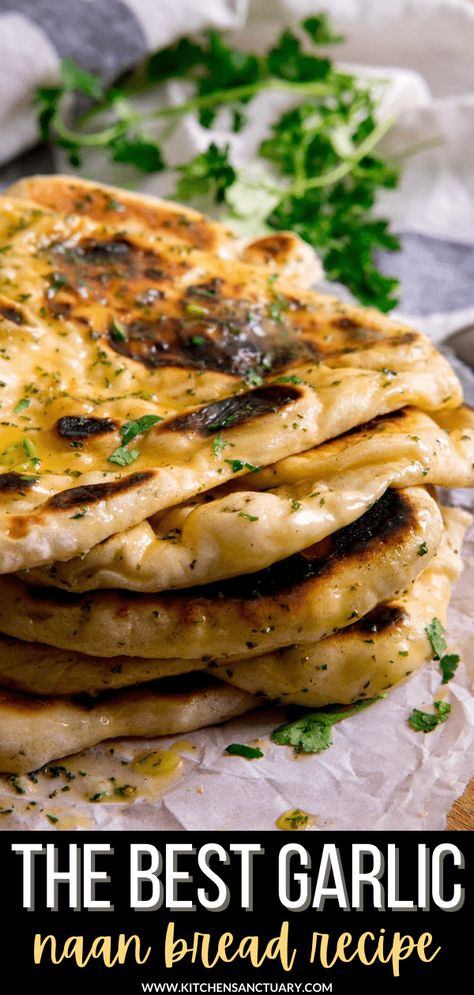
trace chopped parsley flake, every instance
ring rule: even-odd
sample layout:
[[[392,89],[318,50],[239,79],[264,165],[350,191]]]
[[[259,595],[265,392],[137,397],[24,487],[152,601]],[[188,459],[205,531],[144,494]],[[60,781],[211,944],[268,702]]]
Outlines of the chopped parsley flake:
[[[140,450],[129,450],[124,446],[119,447],[109,456],[108,461],[116,464],[120,466],[126,466],[132,464],[140,455]]]
[[[208,309],[204,306],[193,303],[186,303],[185,308],[188,315],[195,317],[206,317],[209,313]]]
[[[460,656],[457,654],[445,654],[441,659],[439,664],[443,675],[441,683],[443,685],[448,683],[453,677],[460,661]]]
[[[425,631],[427,635],[433,651],[433,657],[435,660],[439,660],[447,648],[447,644],[444,638],[445,629],[439,619],[435,617],[425,628]]]
[[[14,413],[17,414],[29,407],[30,403],[31,403],[29,399],[27,398],[22,398],[15,407],[14,409]]]
[[[81,510],[70,516],[71,521],[72,520],[81,519],[85,517],[87,515],[88,509],[87,507],[82,507]]]
[[[120,321],[114,317],[111,324],[111,331],[110,329],[111,336],[114,341],[126,341],[128,337],[127,330],[126,326]]]
[[[139,434],[147,432],[157,423],[163,420],[162,417],[155,415],[145,415],[135,420],[126,422],[120,429],[120,433],[122,437],[122,441],[123,445],[127,445],[131,441]]]
[[[233,743],[226,747],[226,752],[234,756],[239,756],[248,759],[256,759],[261,758],[265,755],[260,749],[242,744]]]
[[[258,516],[254,516],[241,511],[238,513],[238,517],[242,518],[248,521],[253,522],[258,521]]]
[[[423,541],[420,545],[417,552],[419,556],[423,556],[427,554],[428,553],[428,549],[427,545],[425,541]]]
[[[224,449],[229,445],[223,438],[221,433],[213,440],[212,446],[214,454],[217,458],[220,458]]]
[[[250,463],[239,459],[227,459],[224,461],[231,466],[233,473],[237,473],[244,469],[246,469],[252,472],[259,472],[261,468]]]
[[[277,378],[272,382],[277,383],[288,383],[298,385],[304,383],[298,376],[294,375],[289,375],[287,376],[282,376]]]
[[[128,450],[126,445],[138,435],[147,432],[157,423],[163,420],[162,416],[152,415],[145,415],[137,419],[127,422],[120,428],[120,432],[122,439],[122,445],[116,449],[108,458],[109,462],[114,463],[120,466],[128,466],[140,456],[140,450]]]

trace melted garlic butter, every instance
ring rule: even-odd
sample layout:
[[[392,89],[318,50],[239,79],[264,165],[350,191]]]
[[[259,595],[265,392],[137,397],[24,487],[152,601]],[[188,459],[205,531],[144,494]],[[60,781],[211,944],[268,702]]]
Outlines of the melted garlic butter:
[[[181,777],[186,767],[181,754],[192,755],[198,748],[189,740],[179,740],[166,749],[146,750],[106,744],[76,756],[68,757],[29,775],[0,775],[0,818],[7,829],[9,816],[21,818],[31,811],[43,816],[47,827],[59,830],[92,829],[95,824],[93,818],[84,813],[84,804],[129,804],[136,799],[156,801]]]
[[[314,816],[297,808],[286,811],[280,815],[275,824],[277,828],[283,831],[304,831],[314,825],[316,820]]]

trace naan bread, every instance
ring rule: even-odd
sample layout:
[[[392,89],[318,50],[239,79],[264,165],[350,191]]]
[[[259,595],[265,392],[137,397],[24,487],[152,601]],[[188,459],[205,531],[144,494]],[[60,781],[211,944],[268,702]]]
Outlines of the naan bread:
[[[100,591],[79,596],[50,588],[35,588],[14,577],[0,577],[0,631],[17,638],[97,655],[197,659],[224,658],[231,655],[254,656],[267,650],[297,642],[311,643],[350,623],[402,588],[414,578],[434,554],[442,537],[443,523],[437,503],[423,487],[387,491],[380,500],[357,521],[313,546],[260,572],[187,591],[150,595],[121,591]]]
[[[190,208],[145,195],[65,175],[38,175],[20,179],[7,190],[9,196],[29,200],[58,213],[83,215],[106,225],[116,224],[129,230],[147,230],[184,245],[215,253],[223,258],[240,260],[253,265],[265,267],[270,276],[276,272],[307,288],[323,277],[322,267],[311,247],[292,232],[274,232],[247,242],[237,237],[233,231]]]
[[[287,704],[317,707],[338,703],[347,704],[360,699],[374,697],[386,691],[424,665],[434,655],[424,628],[436,617],[444,624],[452,587],[463,569],[460,551],[464,533],[472,517],[457,508],[445,508],[443,514],[446,530],[438,551],[429,564],[405,593],[376,607],[363,618],[328,638],[309,646],[296,645],[255,659],[216,669],[213,675],[251,693]]]
[[[427,410],[459,406],[462,392],[453,371],[425,337],[370,310],[351,307],[331,298],[306,291],[283,279],[269,280],[267,268],[228,259],[182,235],[186,224],[175,206],[156,232],[117,220],[108,226],[87,216],[55,213],[32,202],[7,197],[0,199],[0,371],[2,410],[0,465],[0,572],[4,573],[69,558],[171,506],[218,485],[251,466],[264,466],[306,449],[381,414],[410,403]],[[163,419],[123,445],[123,426],[149,415]],[[111,188],[109,196],[120,204],[120,193]]]
[[[431,417],[412,408],[379,418],[339,438],[243,478],[232,486],[225,486],[190,503],[165,512],[107,540],[82,557],[30,571],[26,578],[31,582],[50,585],[73,591],[116,588],[145,592],[153,592],[197,585],[256,571],[297,552],[357,519],[389,487],[403,487],[426,483],[457,487],[474,485],[474,412],[465,406],[448,413],[448,432]]]
[[[43,696],[74,695],[85,693],[93,696],[103,691],[117,689],[207,669],[208,664],[200,659],[150,659],[124,656],[108,657],[94,656],[71,650],[64,650],[42,644],[0,635],[0,687],[30,694]]]
[[[36,770],[52,760],[72,754],[110,738],[127,737],[150,737],[188,732],[206,726],[224,722],[255,708],[260,704],[258,699],[228,685],[199,677],[188,683],[181,677],[179,682],[165,681],[130,690],[106,693],[93,701],[81,701],[68,698],[37,698],[0,689],[0,771],[17,774]]]

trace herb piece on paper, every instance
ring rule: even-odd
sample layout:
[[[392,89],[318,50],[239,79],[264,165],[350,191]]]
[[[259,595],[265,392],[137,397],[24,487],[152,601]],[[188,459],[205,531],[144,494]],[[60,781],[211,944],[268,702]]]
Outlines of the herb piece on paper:
[[[264,757],[264,753],[258,748],[253,747],[243,744],[233,743],[226,747],[226,752],[231,755],[241,757],[247,759],[256,759]]]
[[[408,721],[412,729],[419,732],[428,733],[433,731],[438,725],[447,721],[451,712],[451,704],[440,700],[434,702],[435,713],[428,713],[416,708],[413,709]]]
[[[332,744],[332,729],[333,725],[362,711],[384,696],[380,695],[375,698],[357,702],[343,710],[339,709],[314,711],[305,714],[294,721],[283,725],[274,730],[271,737],[272,741],[280,745],[292,745],[297,753],[319,753],[329,748]]]

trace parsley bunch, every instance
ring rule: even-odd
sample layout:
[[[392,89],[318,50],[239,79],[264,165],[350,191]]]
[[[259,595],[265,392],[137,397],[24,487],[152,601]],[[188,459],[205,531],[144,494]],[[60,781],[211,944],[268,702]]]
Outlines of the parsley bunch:
[[[81,69],[70,59],[63,59],[61,85],[39,89],[36,100],[41,135],[68,150],[72,165],[80,166],[83,149],[102,147],[113,161],[128,163],[149,174],[167,168],[164,143],[184,115],[195,114],[203,128],[209,129],[219,116],[219,131],[240,132],[246,127],[248,105],[260,92],[283,91],[294,97],[294,106],[275,120],[259,150],[261,171],[237,170],[231,159],[229,144],[210,143],[207,149],[176,168],[178,180],[174,196],[184,202],[205,196],[218,205],[225,203],[230,216],[241,223],[251,219],[262,231],[292,229],[316,249],[322,259],[329,279],[344,282],[360,301],[387,311],[395,306],[397,281],[380,273],[373,254],[380,248],[395,251],[399,246],[386,221],[374,216],[373,209],[379,190],[397,185],[398,169],[375,154],[375,148],[393,121],[376,122],[377,102],[372,89],[353,74],[338,70],[325,50],[342,39],[334,34],[327,15],[322,14],[304,19],[296,31],[285,30],[265,55],[255,54],[231,47],[213,31],[203,41],[186,38],[152,55],[122,86],[105,88],[98,77]],[[140,113],[133,97],[151,89],[160,94],[163,83],[178,77],[190,84],[191,96],[180,104],[162,106]],[[79,92],[91,104],[72,129],[65,121],[65,105]],[[108,125],[97,131],[88,131],[91,120],[105,112]],[[148,132],[149,120],[163,124],[158,139]]]

